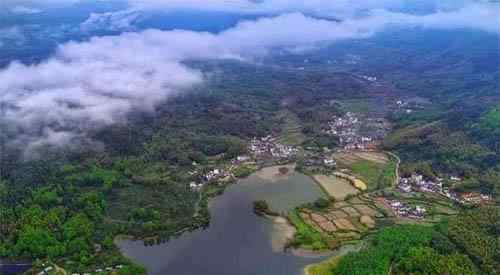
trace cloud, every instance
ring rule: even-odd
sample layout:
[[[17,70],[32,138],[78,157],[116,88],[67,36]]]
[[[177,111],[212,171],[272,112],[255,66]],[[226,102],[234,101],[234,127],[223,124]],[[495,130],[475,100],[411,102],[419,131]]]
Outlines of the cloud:
[[[356,10],[393,7],[402,5],[403,0],[360,0],[356,1],[346,0],[338,0],[334,1],[328,0],[264,0],[260,1],[242,0],[171,0],[167,1],[157,0],[128,0],[129,5],[137,9],[162,9],[166,10],[185,9],[212,11],[218,11],[244,13],[274,13],[297,12],[311,12],[321,14],[330,13],[334,12],[338,14],[347,12],[351,13]]]
[[[122,31],[131,31],[136,29],[134,25],[137,22],[143,17],[143,13],[141,11],[133,9],[129,9],[116,12],[96,13],[92,13],[87,20],[80,24],[80,29],[85,32],[89,32],[97,30]]]
[[[266,0],[170,0],[166,1],[162,0],[125,0],[129,5],[135,9],[174,10],[183,9],[207,11],[215,11],[241,13],[268,14],[275,14],[299,12],[309,14],[321,16],[332,16],[343,19],[352,17],[360,13],[376,9],[399,10],[406,7],[426,5],[432,7],[446,9],[459,9],[471,4],[480,3],[486,3],[489,1],[473,0],[355,0]]]
[[[190,10],[204,12],[225,12],[246,15],[250,14],[259,15],[275,15],[298,12],[310,15],[327,16],[337,18],[348,18],[361,11],[367,11],[377,8],[393,8],[400,7],[405,0],[360,0],[356,1],[346,0],[263,0],[259,1],[255,0],[171,0],[167,1],[159,0],[123,0],[129,4],[129,9],[116,12],[96,13],[92,14],[82,25],[82,29],[87,30],[111,30],[115,31],[120,30],[125,31],[132,30],[134,24],[147,17],[150,12],[156,12],[160,11],[169,12],[174,12],[178,10]]]
[[[34,14],[42,12],[42,10],[36,8],[23,6],[15,6],[11,8],[10,7],[10,12],[18,14]]]
[[[217,34],[179,30],[168,31],[152,30],[106,37],[97,37],[82,43],[72,42],[60,46],[53,57],[38,65],[12,64],[0,72],[0,101],[6,102],[8,106],[5,119],[15,125],[23,143],[29,144],[23,147],[32,148],[42,144],[60,144],[66,141],[84,137],[88,130],[124,121],[129,113],[134,110],[152,111],[156,105],[171,96],[203,83],[203,74],[185,64],[189,60],[230,59],[250,60],[255,57],[266,55],[273,49],[298,49],[319,47],[339,40],[367,38],[391,25],[411,25],[429,28],[447,29],[452,28],[472,28],[500,33],[498,19],[494,13],[478,5],[451,12],[443,12],[422,16],[395,13],[379,10],[363,17],[348,19],[338,22],[313,18],[299,13],[292,13],[242,22],[232,28]]]
[[[228,0],[171,0],[167,1],[159,0],[123,0],[129,4],[129,9],[123,10],[117,12],[97,13],[92,14],[90,18],[81,25],[83,30],[98,30],[127,31],[134,30],[134,25],[147,17],[153,12],[163,11],[168,13],[178,10],[192,10],[204,12],[226,12],[244,15],[275,15],[298,12],[311,16],[342,20],[364,17],[380,10],[394,13],[394,17],[403,12],[408,15],[408,11],[423,9],[432,18],[437,18],[436,13],[443,16],[447,15],[454,16],[453,12],[460,12],[467,17],[475,17],[474,11],[469,12],[466,8],[473,7],[477,11],[489,10],[488,24],[493,16],[500,17],[498,10],[500,4],[485,0],[361,0],[354,1],[350,0]]]
[[[495,33],[500,33],[500,6],[496,4],[487,5],[473,4],[460,9],[447,12],[439,11],[430,15],[418,16],[399,13],[390,13],[382,11],[377,14],[382,17],[387,17],[387,20],[391,21],[395,24],[406,25],[415,25],[426,28],[443,29],[451,29],[464,28],[480,30]]]

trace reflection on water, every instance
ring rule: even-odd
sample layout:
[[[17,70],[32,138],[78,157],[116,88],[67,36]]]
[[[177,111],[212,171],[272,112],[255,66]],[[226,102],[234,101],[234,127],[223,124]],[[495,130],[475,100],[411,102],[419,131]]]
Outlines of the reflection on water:
[[[150,275],[194,275],[199,274],[214,275],[300,275],[307,264],[318,262],[322,258],[304,258],[281,252],[273,252],[271,239],[274,225],[270,220],[258,217],[252,212],[252,203],[256,200],[267,200],[273,210],[283,212],[307,202],[311,202],[323,195],[319,187],[308,177],[298,173],[292,173],[287,176],[272,180],[254,175],[244,180],[240,180],[238,184],[230,186],[223,195],[211,201],[210,206],[212,217],[210,227],[206,230],[200,230],[185,234],[179,238],[158,246],[146,247],[141,242],[127,241],[121,242],[120,247],[125,254],[147,267]]]
[[[29,264],[19,264],[2,262],[2,260],[0,260],[0,274],[5,275],[23,274],[25,272],[31,268],[31,265]]]

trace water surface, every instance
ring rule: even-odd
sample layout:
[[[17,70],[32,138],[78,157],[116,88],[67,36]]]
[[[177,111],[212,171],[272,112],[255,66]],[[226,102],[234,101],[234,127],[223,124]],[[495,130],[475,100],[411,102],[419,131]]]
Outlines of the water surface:
[[[23,273],[27,271],[31,268],[31,264],[25,263],[13,263],[0,259],[0,274],[5,275],[23,274]]]
[[[274,226],[270,220],[258,217],[252,211],[252,201],[264,199],[269,202],[273,210],[283,212],[307,202],[311,202],[324,195],[318,186],[307,176],[294,172],[287,176],[276,176],[273,169],[267,169],[240,181],[236,184],[228,187],[223,195],[212,200],[209,207],[212,215],[211,223],[208,229],[187,233],[178,238],[161,245],[146,247],[139,241],[123,241],[120,245],[121,249],[125,254],[146,267],[151,275],[195,275],[199,274],[210,275],[301,275],[305,266],[322,260],[322,258],[308,258],[295,256],[284,252],[273,252],[271,240]]]

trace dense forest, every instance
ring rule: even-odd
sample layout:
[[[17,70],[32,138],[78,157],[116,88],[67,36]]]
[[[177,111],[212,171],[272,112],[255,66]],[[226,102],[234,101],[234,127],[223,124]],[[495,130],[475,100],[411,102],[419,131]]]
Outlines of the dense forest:
[[[500,213],[496,207],[487,207],[464,212],[452,219],[444,221],[432,227],[417,225],[404,225],[386,228],[377,233],[372,238],[369,247],[341,258],[336,267],[332,270],[332,274],[437,274],[463,275],[482,274],[496,274],[500,268],[500,243],[498,237],[498,222]]]

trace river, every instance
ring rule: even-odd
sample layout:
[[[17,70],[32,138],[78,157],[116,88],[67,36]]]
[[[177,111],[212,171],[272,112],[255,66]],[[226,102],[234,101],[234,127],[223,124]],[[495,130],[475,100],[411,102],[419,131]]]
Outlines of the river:
[[[278,175],[275,167],[266,168],[235,184],[228,187],[223,195],[212,200],[209,205],[212,216],[209,229],[186,233],[179,237],[164,244],[145,247],[142,241],[122,240],[119,245],[122,252],[129,257],[147,268],[150,275],[195,275],[199,274],[210,275],[301,275],[305,266],[322,260],[324,257],[301,257],[273,249],[273,241],[277,236],[277,226],[271,220],[256,216],[252,210],[252,203],[256,200],[266,200],[274,211],[285,212],[306,202],[311,202],[324,195],[320,188],[315,184],[311,178],[296,172],[292,172],[285,176]]]

